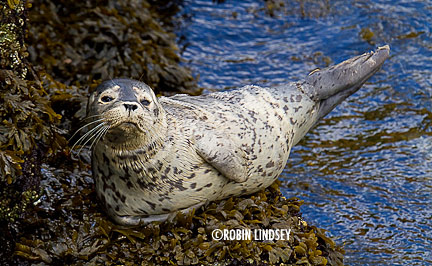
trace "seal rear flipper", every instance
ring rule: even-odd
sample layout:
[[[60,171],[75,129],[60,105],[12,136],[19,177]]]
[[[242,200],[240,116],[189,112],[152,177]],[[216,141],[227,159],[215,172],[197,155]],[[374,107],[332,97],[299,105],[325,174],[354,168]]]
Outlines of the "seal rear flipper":
[[[219,135],[211,131],[206,131],[204,134],[196,135],[195,138],[196,151],[204,160],[216,169],[227,178],[236,182],[244,182],[248,179],[247,168],[247,164],[244,152],[231,141],[228,137]]]
[[[390,46],[386,45],[382,47],[379,47],[376,51],[363,54],[347,60],[334,66],[321,70],[317,70],[310,73],[301,87],[306,94],[308,94],[311,99],[320,103],[317,119],[317,122],[331,111],[344,100],[359,89],[372,75],[378,71],[389,56]]]
[[[358,89],[362,84],[376,72],[378,71],[384,62],[389,56],[390,47],[386,45],[374,51],[357,56],[325,69],[312,71],[305,79],[305,86],[306,84],[305,93],[309,95],[314,100],[324,100],[339,94],[354,87]]]

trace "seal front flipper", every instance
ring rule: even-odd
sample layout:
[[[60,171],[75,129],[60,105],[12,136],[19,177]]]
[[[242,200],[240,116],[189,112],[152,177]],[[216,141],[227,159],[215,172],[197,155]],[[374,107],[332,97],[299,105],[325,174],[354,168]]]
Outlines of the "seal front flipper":
[[[229,179],[239,183],[247,181],[248,176],[246,158],[243,150],[236,146],[228,137],[220,135],[212,131],[207,131],[204,133],[195,135],[196,152],[208,163],[216,169],[223,175]]]

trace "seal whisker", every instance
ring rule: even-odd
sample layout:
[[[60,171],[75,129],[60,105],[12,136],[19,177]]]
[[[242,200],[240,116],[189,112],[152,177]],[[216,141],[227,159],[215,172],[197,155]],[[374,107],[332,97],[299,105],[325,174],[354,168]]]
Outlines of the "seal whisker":
[[[79,155],[84,147],[85,147],[86,144],[94,138],[96,138],[96,137],[101,129],[101,126],[103,130],[104,127],[102,126],[106,126],[105,123],[103,123],[99,125],[95,128],[97,128],[96,133],[97,134],[94,134],[84,142],[77,154],[79,157]],[[109,126],[108,127],[109,129]]]
[[[144,70],[140,76],[139,80],[137,81],[141,82],[143,77],[145,73]]]
[[[68,140],[69,143],[75,135],[80,131],[86,127],[92,124],[103,121],[106,119],[104,118],[100,119],[99,119],[88,123],[84,125],[77,130],[75,132]]]
[[[98,115],[93,115],[84,117],[80,122],[84,122],[85,120],[97,117],[101,117],[104,116],[100,114]]]
[[[95,135],[95,137],[89,148],[91,151],[93,147],[93,146],[97,144],[100,140],[106,133],[109,129],[110,127],[106,125],[107,126],[102,127]]]
[[[98,130],[98,129],[106,124],[105,122],[101,122],[101,123],[90,130],[87,133],[80,137],[76,143],[72,146],[71,150],[73,150],[75,147],[76,146],[83,142],[89,135],[94,134],[92,133]],[[88,141],[88,140],[82,145],[84,146]],[[91,138],[92,137],[88,138],[91,139]]]

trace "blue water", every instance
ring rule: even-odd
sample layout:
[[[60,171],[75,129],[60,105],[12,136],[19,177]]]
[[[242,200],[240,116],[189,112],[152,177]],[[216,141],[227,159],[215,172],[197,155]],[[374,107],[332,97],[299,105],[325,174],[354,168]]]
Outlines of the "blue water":
[[[391,45],[391,57],[384,66],[362,89],[333,111],[294,148],[281,178],[285,197],[295,196],[306,201],[301,210],[306,221],[327,230],[346,251],[345,263],[349,265],[432,265],[432,37],[432,1],[276,1],[276,8],[266,8],[266,1],[245,1],[227,1],[218,4],[211,1],[184,1],[178,34],[184,65],[188,66],[199,79],[199,84],[206,92],[224,90],[250,84],[270,86],[300,79],[313,69],[335,63],[385,44]]]

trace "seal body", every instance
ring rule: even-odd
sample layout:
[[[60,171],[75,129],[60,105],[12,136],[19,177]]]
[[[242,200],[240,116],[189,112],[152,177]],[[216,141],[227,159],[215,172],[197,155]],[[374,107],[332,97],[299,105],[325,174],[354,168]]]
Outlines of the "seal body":
[[[200,206],[206,202],[255,192],[272,184],[284,168],[291,149],[320,119],[347,97],[359,89],[366,80],[379,69],[389,54],[389,49],[387,45],[376,51],[356,57],[331,68],[312,72],[305,80],[271,88],[263,88],[256,86],[247,86],[240,89],[197,96],[180,95],[157,98],[148,86],[135,80],[117,79],[103,82],[90,97],[88,107],[88,116],[94,118],[93,125],[94,134],[98,141],[92,150],[92,166],[97,194],[111,217],[118,223],[134,225],[156,220],[165,220],[171,214]]]

